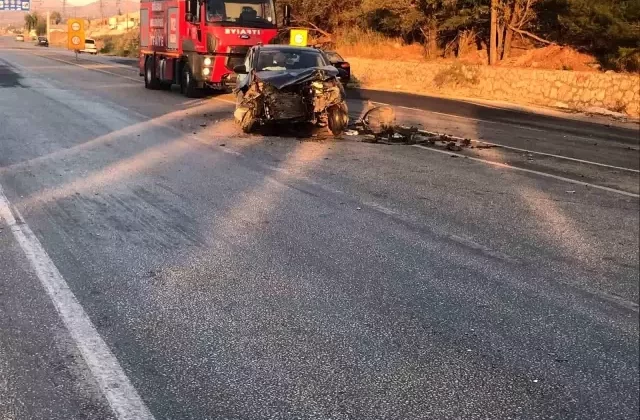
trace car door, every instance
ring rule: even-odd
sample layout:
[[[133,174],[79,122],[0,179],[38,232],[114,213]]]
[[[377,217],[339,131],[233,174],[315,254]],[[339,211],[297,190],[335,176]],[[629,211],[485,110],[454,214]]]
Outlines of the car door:
[[[236,90],[243,90],[249,85],[250,81],[250,75],[252,67],[253,61],[254,50],[250,48],[245,57],[244,65],[247,71],[247,74],[238,74],[236,81]]]

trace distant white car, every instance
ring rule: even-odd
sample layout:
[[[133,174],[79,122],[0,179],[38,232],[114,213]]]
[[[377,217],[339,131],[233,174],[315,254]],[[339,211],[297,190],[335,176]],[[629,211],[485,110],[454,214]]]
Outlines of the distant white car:
[[[19,34],[17,36],[16,34],[15,40],[20,42],[24,42],[24,35],[20,34]]]
[[[85,38],[85,48],[81,50],[78,51],[82,53],[87,53],[95,55],[98,53],[95,43],[95,39]]]

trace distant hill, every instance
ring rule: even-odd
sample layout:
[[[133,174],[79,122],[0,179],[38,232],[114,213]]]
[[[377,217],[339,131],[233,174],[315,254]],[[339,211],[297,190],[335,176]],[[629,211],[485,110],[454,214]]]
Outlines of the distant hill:
[[[114,0],[107,1],[105,0],[103,2],[102,16],[107,17],[117,15],[119,11],[124,14],[139,10],[140,2],[136,1],[130,1],[122,0],[118,8]],[[82,17],[92,19],[101,17],[100,4],[99,0],[84,6],[76,6],[68,7],[67,17]],[[60,1],[57,0],[52,3],[57,3],[58,6],[57,10],[61,11]]]
[[[139,10],[140,1],[121,0],[118,8],[115,0],[103,0],[103,16],[107,18],[118,14],[119,9],[124,14]],[[66,17],[82,17],[92,19],[100,18],[101,17],[99,0],[83,6],[75,6],[68,3],[66,10]],[[61,0],[43,0],[39,2],[37,0],[32,2],[32,12],[36,11],[43,14],[47,11],[58,11],[62,14],[62,4]],[[0,13],[0,25],[17,24],[24,24],[24,12],[12,12],[4,11]]]

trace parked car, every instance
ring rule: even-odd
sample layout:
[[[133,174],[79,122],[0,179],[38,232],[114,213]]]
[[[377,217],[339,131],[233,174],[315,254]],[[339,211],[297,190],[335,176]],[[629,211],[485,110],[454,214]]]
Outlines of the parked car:
[[[48,39],[47,38],[43,36],[39,36],[37,39],[36,44],[38,46],[48,47],[49,45]]]
[[[85,39],[85,48],[81,50],[79,50],[79,52],[84,53],[88,53],[94,55],[98,53],[96,45],[94,39],[86,38]]]
[[[341,75],[341,81],[344,83],[349,83],[351,76],[351,72],[350,63],[344,60],[344,58],[334,51],[324,51],[324,52],[332,66],[333,66],[344,71],[344,74]]]
[[[238,75],[235,92],[238,97],[234,117],[244,132],[250,132],[260,125],[268,123],[288,123],[307,122],[323,125],[325,121],[333,135],[339,135],[348,124],[348,111],[344,89],[338,77],[342,72],[332,66],[322,51],[309,47],[298,47],[282,45],[260,45],[250,48],[245,59],[245,63],[234,67],[234,72]]]
[[[20,42],[24,42],[24,35],[20,34],[19,34],[17,36],[16,34],[15,40]]]

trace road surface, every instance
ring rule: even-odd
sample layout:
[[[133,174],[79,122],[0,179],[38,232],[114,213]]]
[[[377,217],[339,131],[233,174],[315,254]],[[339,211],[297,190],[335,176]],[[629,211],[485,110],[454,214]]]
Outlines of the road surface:
[[[75,59],[60,51],[24,47],[9,38],[0,39],[0,418],[4,419],[638,419],[638,294],[639,272],[638,132],[636,126],[602,126],[457,102],[389,96],[369,99],[396,105],[400,122],[505,146],[461,151],[364,143],[355,135],[335,140],[320,133],[310,137],[242,135],[230,119],[233,107],[226,96],[189,100],[174,92],[147,91],[131,67],[103,57]],[[354,97],[348,105],[355,115],[365,107],[364,100]]]

